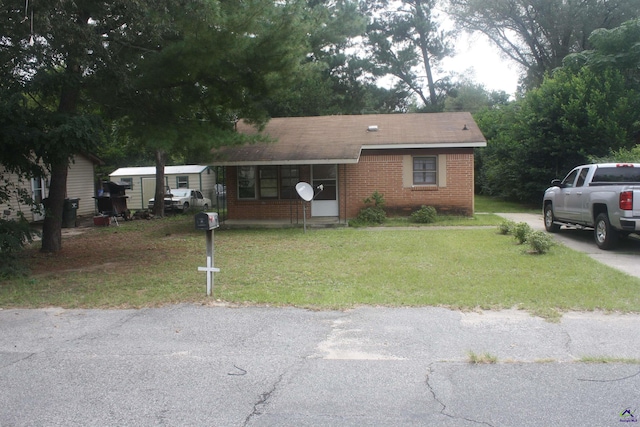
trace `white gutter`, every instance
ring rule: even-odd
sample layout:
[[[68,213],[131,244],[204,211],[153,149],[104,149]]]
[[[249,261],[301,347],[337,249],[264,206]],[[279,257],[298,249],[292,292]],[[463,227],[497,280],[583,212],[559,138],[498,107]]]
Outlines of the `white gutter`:
[[[375,145],[363,145],[361,150],[389,149],[414,149],[437,148],[471,148],[486,147],[487,143],[483,141],[467,143],[463,145],[459,143],[418,144],[397,144]]]

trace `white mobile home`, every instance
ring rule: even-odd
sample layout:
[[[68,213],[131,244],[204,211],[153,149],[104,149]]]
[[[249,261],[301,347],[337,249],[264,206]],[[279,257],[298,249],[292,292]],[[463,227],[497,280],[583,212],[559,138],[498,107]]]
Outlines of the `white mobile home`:
[[[76,155],[70,163],[67,180],[66,199],[79,199],[76,216],[93,215],[95,211],[95,175],[94,166],[101,163],[100,159],[91,155]],[[48,195],[48,177],[41,179],[31,179],[21,178],[15,174],[4,174],[14,189],[23,189],[29,191],[34,202],[41,203]],[[4,218],[17,218],[17,214],[20,210],[30,222],[44,220],[44,215],[32,212],[30,206],[21,205],[15,193],[5,204],[0,203],[0,212]]]
[[[113,172],[109,176],[111,181],[118,182],[127,182],[131,187],[125,191],[128,197],[127,206],[131,210],[147,209],[148,205],[148,200],[154,197],[155,193],[155,179],[156,169],[153,165],[149,167],[132,167],[120,168]],[[172,188],[188,188],[200,190],[204,196],[214,201],[216,200],[215,187],[216,182],[214,169],[203,165],[183,165],[179,166],[165,166],[165,186]]]

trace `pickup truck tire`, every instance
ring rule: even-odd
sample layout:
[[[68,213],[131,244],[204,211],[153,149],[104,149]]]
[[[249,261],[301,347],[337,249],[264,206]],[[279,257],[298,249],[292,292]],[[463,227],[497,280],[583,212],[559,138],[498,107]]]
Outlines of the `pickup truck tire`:
[[[596,218],[594,229],[594,237],[597,245],[600,249],[607,250],[613,248],[618,244],[619,234],[611,225],[607,213],[601,213]]]
[[[552,206],[549,202],[544,209],[544,223],[546,231],[553,233],[560,231],[560,226],[554,222],[555,218],[553,212]]]
[[[183,211],[185,211],[186,212],[189,208],[189,203],[187,202],[186,201],[183,205]]]

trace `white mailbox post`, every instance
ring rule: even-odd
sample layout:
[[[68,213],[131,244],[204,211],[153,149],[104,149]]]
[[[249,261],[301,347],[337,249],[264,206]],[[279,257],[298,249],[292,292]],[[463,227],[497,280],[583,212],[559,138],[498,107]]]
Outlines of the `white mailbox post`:
[[[212,294],[214,280],[213,279],[213,272],[220,272],[220,269],[213,267],[214,263],[214,238],[213,233],[214,229],[219,227],[218,213],[210,212],[200,212],[195,215],[195,226],[196,230],[202,230],[206,231],[206,244],[207,252],[206,267],[198,267],[198,271],[205,271],[207,276],[207,296],[211,296]]]

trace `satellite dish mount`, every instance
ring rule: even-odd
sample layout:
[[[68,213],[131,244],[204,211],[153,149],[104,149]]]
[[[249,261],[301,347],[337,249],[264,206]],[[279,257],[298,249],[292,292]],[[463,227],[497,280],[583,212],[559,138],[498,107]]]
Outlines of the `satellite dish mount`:
[[[303,225],[304,231],[306,234],[306,204],[305,202],[309,202],[313,200],[316,195],[314,189],[309,183],[305,182],[298,182],[295,187],[298,194],[303,200]],[[319,192],[323,191],[323,186],[322,184],[318,186]]]

